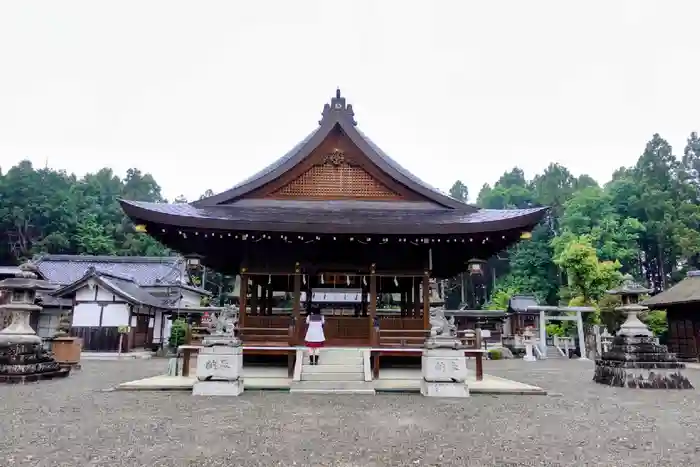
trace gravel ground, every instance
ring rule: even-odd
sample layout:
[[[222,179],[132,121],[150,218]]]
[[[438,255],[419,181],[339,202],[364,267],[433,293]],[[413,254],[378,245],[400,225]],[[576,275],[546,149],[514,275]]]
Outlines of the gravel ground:
[[[700,466],[700,416],[697,391],[637,391],[606,388],[592,383],[592,363],[559,360],[527,364],[521,361],[486,362],[486,372],[540,386],[556,394],[549,396],[476,396],[458,401],[436,400],[414,395],[342,396],[307,396],[273,392],[247,392],[238,399],[193,398],[188,392],[105,392],[118,383],[161,373],[167,362],[153,359],[149,361],[89,362],[67,379],[19,386],[0,386],[0,466],[233,466],[417,466],[522,466],[547,465],[578,466]],[[700,370],[688,370],[691,380],[700,387]]]

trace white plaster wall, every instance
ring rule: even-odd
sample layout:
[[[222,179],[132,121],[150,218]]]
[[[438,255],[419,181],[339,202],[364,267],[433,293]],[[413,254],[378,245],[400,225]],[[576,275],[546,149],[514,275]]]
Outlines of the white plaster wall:
[[[114,294],[111,292],[103,288],[96,285],[92,288],[87,284],[76,291],[76,301],[95,301],[95,288],[97,288],[97,301],[114,301]]]
[[[163,315],[161,311],[156,310],[153,328],[153,338],[154,342],[160,342],[161,336],[161,328],[163,319]]]
[[[76,301],[93,301],[95,297],[95,292],[94,288],[92,289],[86,285],[87,286],[82,287],[76,291],[75,298]]]
[[[102,327],[110,327],[125,326],[129,325],[129,310],[127,304],[117,303],[104,305],[104,308],[102,318]]]
[[[100,306],[96,303],[77,303],[74,308],[72,326],[77,327],[88,327],[92,326],[94,327],[99,326],[100,318]]]

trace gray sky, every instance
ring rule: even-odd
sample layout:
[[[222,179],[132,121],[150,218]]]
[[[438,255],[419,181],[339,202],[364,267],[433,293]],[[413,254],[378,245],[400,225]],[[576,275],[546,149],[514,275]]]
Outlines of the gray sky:
[[[323,106],[339,86],[353,107],[360,127],[391,156],[427,182],[445,190],[458,178],[468,184],[472,200],[483,182],[491,183],[516,164],[531,178],[552,162],[560,162],[576,174],[587,173],[604,183],[616,167],[633,164],[654,131],[669,139],[679,155],[691,130],[700,130],[698,1],[522,1],[364,1],[143,1],[48,1],[7,1],[0,3],[0,166],[5,170],[22,159],[82,174],[108,165],[121,175],[131,166],[153,174],[171,200],[180,193],[193,200],[208,188],[223,191],[282,155],[316,126]]]

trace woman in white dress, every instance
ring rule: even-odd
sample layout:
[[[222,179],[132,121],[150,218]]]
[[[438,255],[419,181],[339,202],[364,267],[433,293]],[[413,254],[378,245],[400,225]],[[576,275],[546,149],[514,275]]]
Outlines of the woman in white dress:
[[[306,345],[310,350],[310,365],[318,365],[319,349],[324,346],[325,338],[323,327],[325,324],[325,319],[318,308],[313,308],[310,314],[306,317],[307,329],[305,340]]]

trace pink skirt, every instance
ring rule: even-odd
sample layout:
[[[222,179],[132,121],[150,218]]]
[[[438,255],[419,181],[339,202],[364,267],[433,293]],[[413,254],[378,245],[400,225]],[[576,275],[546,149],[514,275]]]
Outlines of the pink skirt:
[[[313,348],[320,348],[324,346],[324,342],[308,342],[308,341],[305,343],[306,347]]]

